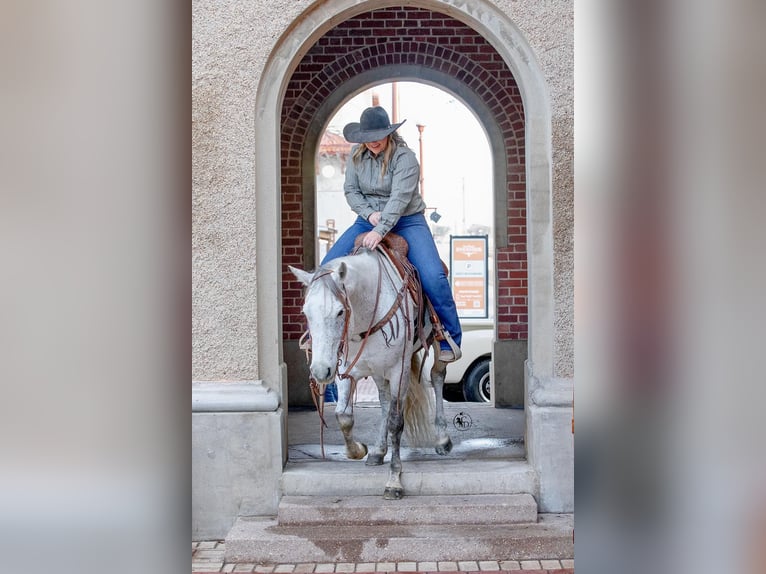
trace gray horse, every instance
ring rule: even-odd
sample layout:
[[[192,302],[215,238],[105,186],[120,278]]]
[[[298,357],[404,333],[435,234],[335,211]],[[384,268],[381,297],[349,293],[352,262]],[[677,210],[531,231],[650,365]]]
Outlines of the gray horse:
[[[446,455],[453,446],[447,433],[443,407],[443,384],[447,365],[435,359],[431,372],[434,395],[421,382],[415,319],[419,312],[402,278],[388,258],[379,251],[362,250],[359,254],[335,259],[313,273],[290,267],[290,271],[307,287],[303,308],[311,338],[310,376],[321,386],[338,380],[338,397],[335,413],[346,444],[347,457],[358,460],[367,455],[366,465],[382,465],[388,448],[388,434],[391,436],[392,454],[389,478],[384,489],[384,499],[402,499],[400,443],[405,424],[412,442],[419,445],[428,440],[439,454]],[[357,380],[370,375],[377,385],[381,406],[381,420],[377,442],[369,449],[353,439],[353,389]],[[438,357],[438,342],[433,344],[434,357]]]

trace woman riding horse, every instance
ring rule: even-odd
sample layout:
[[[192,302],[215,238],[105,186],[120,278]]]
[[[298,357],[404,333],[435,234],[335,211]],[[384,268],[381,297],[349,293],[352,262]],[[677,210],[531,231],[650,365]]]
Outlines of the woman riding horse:
[[[461,356],[460,348],[462,332],[453,295],[430,230],[424,216],[426,205],[419,191],[420,167],[414,153],[396,131],[405,121],[391,125],[387,112],[380,106],[365,108],[359,122],[348,123],[342,132],[347,141],[359,144],[353,147],[345,172],[344,194],[349,205],[358,216],[354,224],[341,235],[322,261],[322,265],[336,258],[352,253],[356,236],[365,233],[362,245],[374,250],[388,232],[393,232],[402,236],[409,244],[408,258],[418,271],[423,288],[443,326],[445,338],[440,343],[439,360],[446,363],[458,360]]]

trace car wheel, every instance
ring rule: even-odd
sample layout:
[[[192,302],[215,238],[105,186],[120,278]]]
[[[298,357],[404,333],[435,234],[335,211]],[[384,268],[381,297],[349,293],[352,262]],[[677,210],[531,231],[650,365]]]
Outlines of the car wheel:
[[[466,401],[475,402],[491,402],[490,389],[490,358],[486,357],[476,362],[466,373],[464,378],[463,389],[464,397]]]

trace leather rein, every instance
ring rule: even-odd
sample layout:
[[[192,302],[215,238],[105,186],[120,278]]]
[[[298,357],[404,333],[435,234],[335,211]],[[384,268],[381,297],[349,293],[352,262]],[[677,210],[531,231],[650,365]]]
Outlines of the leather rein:
[[[397,312],[401,307],[407,294],[408,284],[407,278],[402,279],[402,287],[398,290],[394,301],[386,314],[374,323],[380,301],[383,274],[384,271],[393,285],[390,273],[383,266],[382,257],[379,253],[377,259],[378,267],[377,285],[374,305],[369,325],[366,331],[359,334],[362,342],[355,356],[344,373],[338,373],[341,379],[351,378],[350,373],[362,354],[371,335],[381,330],[388,324],[393,322]],[[341,304],[344,310],[344,322],[341,340],[338,350],[337,365],[339,366],[344,362],[348,363],[349,326],[351,315],[351,307],[345,285],[342,289],[331,279],[332,269],[325,269],[317,272],[310,283],[320,281],[329,289],[331,293]],[[386,337],[386,344],[390,346],[390,340],[396,337],[396,332],[393,332],[390,339]]]

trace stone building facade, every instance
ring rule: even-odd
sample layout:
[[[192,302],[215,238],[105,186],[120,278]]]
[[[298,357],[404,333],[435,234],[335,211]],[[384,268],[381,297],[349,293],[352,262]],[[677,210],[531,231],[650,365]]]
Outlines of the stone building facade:
[[[493,357],[495,384],[522,385],[527,418],[526,457],[537,478],[535,495],[541,512],[573,512],[571,421],[574,373],[573,344],[573,3],[569,1],[418,0],[411,2],[342,0],[257,2],[193,0],[193,505],[195,537],[223,536],[237,515],[274,515],[280,496],[279,480],[286,460],[287,405],[301,390],[293,384],[299,367],[297,339],[301,332],[300,289],[287,271],[287,264],[312,267],[314,245],[314,160],[323,125],[345,100],[367,87],[397,78],[425,82],[457,95],[476,115],[486,132],[492,149],[495,225],[494,252],[497,316]]]

